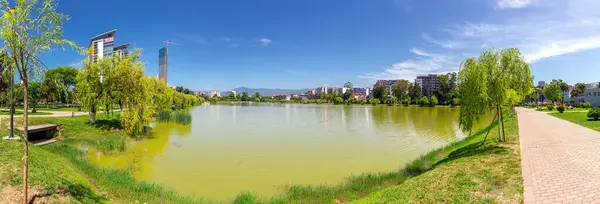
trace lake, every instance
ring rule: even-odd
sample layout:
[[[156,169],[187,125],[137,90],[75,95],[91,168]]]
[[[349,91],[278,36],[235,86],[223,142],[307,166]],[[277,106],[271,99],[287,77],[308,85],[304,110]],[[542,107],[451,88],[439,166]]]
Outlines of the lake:
[[[171,124],[155,124],[151,138],[129,144],[125,153],[116,155],[106,155],[92,150],[88,151],[88,160],[102,167],[131,169],[138,179],[162,184],[182,194],[217,200],[230,200],[243,191],[253,191],[262,196],[278,195],[286,184],[324,184],[335,185],[349,176],[369,172],[385,172],[396,171],[408,162],[429,151],[464,137],[458,126],[459,109],[446,107],[349,106],[287,104],[263,104],[259,105],[215,105],[201,106],[191,109],[192,125],[186,126]]]

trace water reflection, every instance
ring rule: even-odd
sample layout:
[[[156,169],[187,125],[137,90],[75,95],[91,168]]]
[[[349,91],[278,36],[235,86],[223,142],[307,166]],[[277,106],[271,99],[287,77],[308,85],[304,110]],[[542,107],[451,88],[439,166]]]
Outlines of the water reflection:
[[[337,184],[349,175],[370,172],[394,171],[407,162],[430,150],[441,146],[463,136],[457,125],[458,110],[445,107],[430,108],[390,106],[344,106],[322,105],[282,104],[244,105],[223,105],[201,106],[191,110],[193,119],[191,126],[186,126],[167,124],[156,124],[154,138],[131,144],[124,155],[105,155],[96,152],[88,154],[91,161],[106,167],[134,169],[136,178],[166,185],[184,194],[220,200],[227,200],[242,191],[251,190],[265,196],[277,194],[281,186],[291,183],[296,184]]]

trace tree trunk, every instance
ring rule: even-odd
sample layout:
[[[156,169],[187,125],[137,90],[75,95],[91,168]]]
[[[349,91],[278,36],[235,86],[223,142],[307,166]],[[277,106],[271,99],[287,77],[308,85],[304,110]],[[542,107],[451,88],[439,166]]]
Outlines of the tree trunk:
[[[23,180],[24,194],[24,203],[28,204],[28,87],[27,80],[24,80],[23,85],[24,83],[24,109],[23,113],[24,123],[24,131],[23,136],[24,140],[24,158],[23,156],[24,164]]]
[[[502,115],[500,111],[500,106],[497,106],[497,111],[498,111],[497,113],[499,118],[498,123],[497,130],[498,128],[498,142],[502,142],[501,125]]]
[[[95,124],[96,114],[96,109],[94,105],[90,110],[90,114],[89,112],[90,118],[90,124],[93,124],[91,125]]]
[[[506,142],[505,134],[504,123],[504,119],[503,114],[502,107],[500,107],[500,119],[502,126],[502,136],[503,142]]]

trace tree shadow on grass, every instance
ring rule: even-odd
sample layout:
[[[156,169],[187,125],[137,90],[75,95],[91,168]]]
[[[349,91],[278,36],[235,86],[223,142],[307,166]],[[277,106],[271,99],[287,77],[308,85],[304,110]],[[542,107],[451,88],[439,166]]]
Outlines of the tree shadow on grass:
[[[600,119],[598,119],[588,118],[587,121],[600,121]]]
[[[30,199],[28,203],[31,204],[36,203],[36,200],[51,197],[54,195],[64,195],[67,197],[71,197],[73,201],[77,201],[83,203],[103,203],[108,201],[107,199],[93,192],[90,188],[85,186],[81,184],[76,184],[68,183],[64,188],[60,188],[54,191],[50,191],[43,193],[36,194]]]
[[[436,163],[436,166],[439,165],[455,160],[472,156],[488,155],[495,154],[505,154],[509,152],[509,150],[505,147],[503,147],[491,144],[487,144],[483,146],[480,146],[479,143],[475,143],[458,149],[452,152],[444,159]]]
[[[121,129],[123,128],[121,124],[120,119],[116,118],[108,118],[104,119],[99,119],[95,121],[94,127],[105,130]]]

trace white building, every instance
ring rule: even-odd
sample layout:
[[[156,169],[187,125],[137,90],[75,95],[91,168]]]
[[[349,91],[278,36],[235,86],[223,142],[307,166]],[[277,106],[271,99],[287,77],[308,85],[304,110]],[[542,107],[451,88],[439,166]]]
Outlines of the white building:
[[[595,107],[600,106],[600,84],[598,83],[594,83],[586,85],[586,88],[584,92],[584,98],[585,102],[589,102],[591,105],[591,107]]]
[[[221,92],[217,90],[213,90],[215,91],[210,91],[209,93],[209,97],[218,96],[216,97],[221,97]]]

